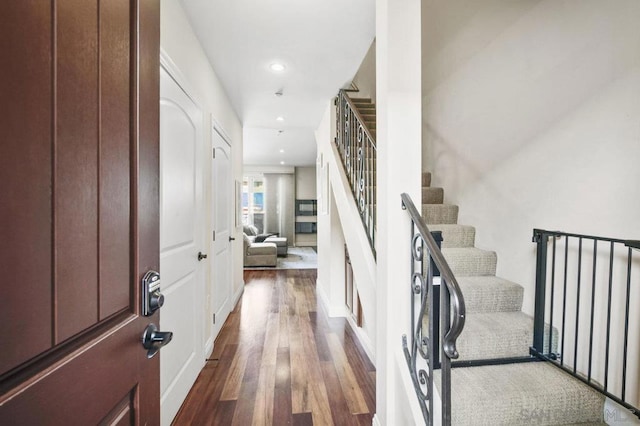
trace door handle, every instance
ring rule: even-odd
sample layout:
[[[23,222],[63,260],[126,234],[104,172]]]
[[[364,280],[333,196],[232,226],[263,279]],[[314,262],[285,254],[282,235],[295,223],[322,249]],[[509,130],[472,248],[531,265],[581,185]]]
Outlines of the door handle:
[[[145,329],[142,336],[142,344],[145,349],[147,349],[147,358],[151,358],[156,355],[161,348],[171,342],[173,336],[173,332],[167,332],[159,331],[156,325],[151,322]]]
[[[207,258],[208,257],[207,254],[205,254],[201,252],[199,252],[198,255],[198,261],[202,261],[202,260]]]
[[[235,238],[230,236],[229,239],[229,241],[235,241]]]

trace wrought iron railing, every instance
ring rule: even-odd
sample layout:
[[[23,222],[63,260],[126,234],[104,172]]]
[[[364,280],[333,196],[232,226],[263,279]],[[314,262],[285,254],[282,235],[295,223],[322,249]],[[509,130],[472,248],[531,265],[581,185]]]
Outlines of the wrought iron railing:
[[[375,140],[358,110],[353,102],[347,95],[345,90],[340,90],[335,102],[336,106],[337,134],[335,141],[361,217],[372,250],[375,257],[376,223],[376,149]]]
[[[465,322],[465,304],[461,290],[440,249],[441,232],[431,233],[408,194],[401,195],[403,209],[407,210],[412,220],[411,231],[411,333],[409,342],[407,336],[403,336],[403,348],[414,386],[426,424],[434,425],[434,415],[434,370],[440,369],[440,393],[442,425],[451,425],[451,359],[457,359],[456,341],[463,329]]]
[[[533,241],[537,243],[536,287],[535,298],[534,339],[530,354],[552,363],[628,409],[636,416],[640,416],[640,389],[638,385],[640,377],[640,317],[637,307],[640,296],[640,254],[633,251],[640,249],[640,241],[634,241],[534,229]],[[549,332],[548,342],[554,329],[559,329],[559,346],[555,349],[544,344],[545,334]]]

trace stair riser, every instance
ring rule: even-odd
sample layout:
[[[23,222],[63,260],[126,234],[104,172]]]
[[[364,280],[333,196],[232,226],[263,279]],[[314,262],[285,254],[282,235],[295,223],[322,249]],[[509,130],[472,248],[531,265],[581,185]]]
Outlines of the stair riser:
[[[458,217],[458,206],[454,205],[436,204],[423,204],[422,209],[422,214],[424,219],[427,224],[456,224]]]
[[[442,244],[442,248],[465,247],[473,247],[475,240],[475,228],[470,226],[458,225],[449,225],[433,224],[428,227],[432,231],[441,231],[443,239]]]
[[[450,249],[442,249],[443,253],[451,269],[455,276],[492,276],[496,274],[497,257],[495,253],[486,251],[484,252],[460,256],[449,252]]]
[[[422,175],[422,187],[429,187],[431,184],[431,173],[429,172],[423,172]]]
[[[465,277],[459,277],[458,280],[465,299],[465,306],[467,314],[480,313],[505,312],[519,312],[522,307],[524,289],[519,286],[504,286],[501,288],[497,286],[484,286],[465,285],[461,282]]]
[[[422,189],[422,204],[442,204],[444,197],[444,192],[442,188],[437,188],[427,187]]]

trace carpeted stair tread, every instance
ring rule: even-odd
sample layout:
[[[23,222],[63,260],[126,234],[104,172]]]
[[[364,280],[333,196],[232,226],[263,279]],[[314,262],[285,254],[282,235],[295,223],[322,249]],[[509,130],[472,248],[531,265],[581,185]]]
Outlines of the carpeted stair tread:
[[[443,188],[429,187],[422,187],[422,204],[442,204],[444,197],[444,192]]]
[[[452,369],[452,425],[459,426],[474,425],[535,425],[602,424],[604,409],[604,397],[586,385],[574,379],[554,366],[540,362]],[[440,372],[436,371],[435,382],[440,386]]]
[[[458,206],[449,204],[422,204],[422,216],[427,224],[456,224],[458,217]]]
[[[493,276],[473,276],[469,277],[458,277],[456,278],[463,294],[467,313],[508,312],[518,312],[521,310],[524,290],[522,286],[499,277]]]
[[[429,187],[431,184],[431,173],[429,172],[422,172],[422,181],[421,186],[424,187]]]
[[[452,271],[456,277],[471,276],[487,276],[496,275],[497,257],[496,252],[479,249],[474,247],[465,247],[463,248],[443,248],[442,252]]]
[[[533,318],[521,312],[492,312],[490,313],[471,313],[467,314],[464,328],[457,342],[457,348],[460,355],[459,360],[474,360],[493,359],[528,356],[533,339]],[[553,348],[557,347],[557,331],[554,330],[553,338],[554,342]],[[544,347],[548,347],[548,324],[546,330]]]
[[[360,104],[371,104],[371,98],[366,98],[350,97],[350,99],[353,103],[357,105]]]
[[[432,224],[428,226],[430,231],[441,231],[443,239],[442,244],[442,248],[461,247],[473,247],[475,242],[475,228],[471,226],[452,224]]]

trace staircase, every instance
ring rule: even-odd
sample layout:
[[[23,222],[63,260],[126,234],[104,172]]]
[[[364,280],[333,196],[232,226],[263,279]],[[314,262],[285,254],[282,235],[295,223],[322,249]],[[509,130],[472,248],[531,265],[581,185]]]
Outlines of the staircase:
[[[524,290],[521,285],[496,276],[497,256],[495,252],[475,247],[475,227],[458,224],[458,205],[445,204],[444,189],[431,186],[431,173],[422,173],[422,217],[432,232],[439,231],[442,236],[442,253],[462,292],[466,309],[464,327],[455,344],[460,357],[452,362],[451,379],[447,390],[442,388],[443,369],[433,370],[433,381],[442,396],[449,390],[451,397],[451,425],[604,425],[605,396],[548,362],[540,362],[530,355],[534,331],[533,318],[521,312]],[[355,129],[362,122],[375,149],[376,125],[376,106],[370,99],[355,98],[337,103],[339,127],[345,122],[350,130],[346,133],[340,133],[336,140],[346,172],[351,181],[354,197],[358,200],[359,173],[357,169],[355,151],[361,142]],[[372,195],[364,211],[372,210],[375,219],[375,151],[365,152],[367,168],[364,174],[372,186],[368,191]],[[555,327],[545,326],[542,346],[545,353],[557,353],[558,333]],[[372,224],[375,236],[375,222],[362,216],[365,227]],[[422,329],[428,330],[428,313],[422,318]],[[414,382],[417,389],[426,384]]]
[[[370,98],[350,98],[353,103],[363,119],[364,119],[364,123],[370,132],[373,138],[376,139],[376,106]]]
[[[422,215],[430,231],[442,231],[442,252],[463,293],[467,312],[465,326],[457,342],[459,357],[451,371],[451,425],[567,425],[571,424],[602,425],[604,410],[604,396],[550,364],[543,362],[530,362],[529,349],[533,340],[533,319],[522,312],[523,288],[517,284],[496,276],[497,257],[495,252],[475,248],[475,227],[458,224],[458,206],[444,203],[444,189],[431,187],[431,173],[424,173],[422,177]],[[552,329],[552,349],[557,346],[557,331]],[[544,336],[549,335],[548,326]],[[544,344],[548,348],[548,337]]]

